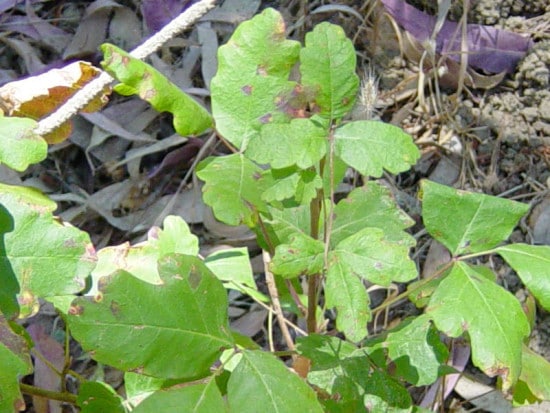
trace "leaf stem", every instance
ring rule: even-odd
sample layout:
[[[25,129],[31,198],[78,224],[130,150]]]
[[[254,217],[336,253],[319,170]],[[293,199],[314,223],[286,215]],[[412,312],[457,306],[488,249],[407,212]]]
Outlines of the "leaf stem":
[[[21,383],[19,385],[21,392],[34,396],[36,396],[58,401],[65,402],[75,405],[77,404],[77,396],[71,393],[67,392],[59,392],[48,390],[30,385]]]

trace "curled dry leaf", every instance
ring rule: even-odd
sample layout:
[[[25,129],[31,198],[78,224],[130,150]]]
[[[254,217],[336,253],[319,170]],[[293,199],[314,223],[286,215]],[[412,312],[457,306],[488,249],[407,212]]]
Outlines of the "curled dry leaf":
[[[495,73],[505,72],[510,73],[514,71],[516,65],[524,56],[533,43],[531,39],[509,31],[497,29],[490,26],[475,24],[467,24],[466,35],[468,58],[468,64],[473,67]],[[431,37],[437,21],[437,17],[425,13],[409,5],[402,0],[381,0],[387,11],[401,26],[421,42],[428,41]],[[452,60],[459,61],[463,51],[461,45],[461,30],[458,23],[445,20],[436,36],[436,46],[435,51],[440,54],[448,56]]]
[[[39,120],[54,112],[61,106],[81,88],[99,75],[100,71],[87,62],[77,61],[61,69],[53,69],[45,73],[9,83],[0,88],[0,105],[6,116],[24,117]],[[55,130],[43,137],[49,144],[58,143],[68,138],[72,129],[70,121],[61,125]],[[101,108],[107,101],[107,95],[111,90],[105,90],[102,94],[93,99],[82,111],[87,112],[92,112]]]

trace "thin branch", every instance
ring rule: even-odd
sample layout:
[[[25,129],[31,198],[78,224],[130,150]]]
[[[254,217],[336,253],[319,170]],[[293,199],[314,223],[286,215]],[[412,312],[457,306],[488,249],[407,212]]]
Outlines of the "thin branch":
[[[71,393],[65,392],[58,392],[44,389],[33,386],[28,384],[20,383],[19,385],[21,392],[34,396],[43,397],[52,400],[56,400],[69,403],[76,405],[77,401],[77,396]]]
[[[114,77],[103,71],[100,76],[88,83],[54,112],[39,122],[34,132],[39,135],[45,135],[51,132],[75,115],[85,107],[111,83],[114,81]],[[155,52],[166,42],[194,24],[198,19],[215,6],[216,0],[202,0],[183,12],[154,35],[132,51],[130,55],[138,59],[142,59]]]
[[[294,342],[286,324],[283,312],[280,304],[278,291],[276,286],[274,277],[273,273],[269,269],[269,264],[271,260],[270,254],[267,251],[263,250],[262,255],[264,263],[264,268],[266,277],[266,281],[269,292],[271,298],[274,311],[281,329],[281,331],[287,345],[288,349],[294,351],[295,347]]]

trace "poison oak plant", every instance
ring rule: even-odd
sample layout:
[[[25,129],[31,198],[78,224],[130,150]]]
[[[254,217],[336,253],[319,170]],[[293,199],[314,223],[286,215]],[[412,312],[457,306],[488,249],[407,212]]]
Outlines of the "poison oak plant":
[[[180,218],[168,217],[161,228],[152,228],[145,243],[94,249],[87,234],[52,217],[56,204],[34,189],[0,185],[0,412],[22,409],[21,391],[77,404],[83,412],[264,411],[291,412],[424,411],[413,404],[408,387],[433,385],[442,376],[456,371],[448,364],[451,339],[461,337],[470,346],[473,364],[490,376],[498,376],[501,388],[519,404],[550,398],[549,363],[526,348],[531,326],[520,302],[500,285],[489,268],[472,264],[472,258],[498,253],[516,272],[541,307],[550,310],[550,251],[549,247],[504,243],[528,208],[525,204],[462,191],[425,181],[421,184],[422,216],[427,232],[448,249],[453,259],[423,280],[409,254],[416,240],[406,231],[414,222],[398,207],[387,188],[376,180],[384,172],[406,172],[420,156],[410,136],[395,126],[372,120],[347,121],[359,91],[354,48],[340,27],[323,22],[306,35],[304,45],[285,38],[284,21],[276,11],[269,9],[239,26],[227,44],[220,48],[218,72],[211,84],[212,116],[152,68],[112,45],[103,45],[104,69],[121,82],[114,89],[125,95],[138,94],[158,110],[173,113],[175,129],[182,135],[199,134],[214,125],[219,135],[236,150],[232,155],[204,159],[195,172],[204,182],[204,199],[219,220],[231,225],[247,224],[255,233],[264,253],[271,298],[257,291],[246,249],[236,248],[199,259],[198,240]],[[72,337],[98,362],[124,371],[126,398],[122,398],[106,383],[85,380],[70,370],[69,353],[59,382],[68,374],[81,379],[78,394],[47,391],[19,383],[22,376],[32,373],[31,339],[14,320],[35,314],[39,297],[54,304],[65,321]],[[288,346],[303,379],[289,369],[279,355],[260,349],[254,342],[231,331],[227,317],[228,304],[225,288],[237,289],[260,301],[272,301]],[[0,150],[0,161],[19,170],[44,158],[45,142],[33,132],[36,122],[23,118],[0,118],[6,149]],[[406,298],[424,310],[380,335],[370,336],[367,326],[375,315]],[[387,288],[409,282],[405,291],[372,309],[366,283]],[[349,167],[364,175],[364,184],[336,203],[334,193]],[[280,305],[306,320],[307,334],[289,334]],[[330,314],[335,314],[336,335],[324,331]]]

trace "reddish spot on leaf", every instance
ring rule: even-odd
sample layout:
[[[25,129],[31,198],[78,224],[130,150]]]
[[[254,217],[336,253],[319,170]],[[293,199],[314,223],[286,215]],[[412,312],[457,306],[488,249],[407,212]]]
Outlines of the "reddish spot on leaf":
[[[112,300],[110,305],[110,309],[114,316],[116,317],[119,315],[120,311],[120,305],[117,301],[113,300]]]
[[[128,66],[130,62],[130,58],[126,56],[123,56],[121,60],[121,61],[124,66]]]
[[[103,294],[100,292],[99,292],[95,295],[94,300],[94,301],[98,303],[102,301],[103,301]]]
[[[254,172],[253,177],[254,180],[260,180],[261,178],[261,174],[258,172]]]
[[[250,85],[246,85],[242,87],[241,90],[245,95],[250,96],[253,90],[253,87]]]

